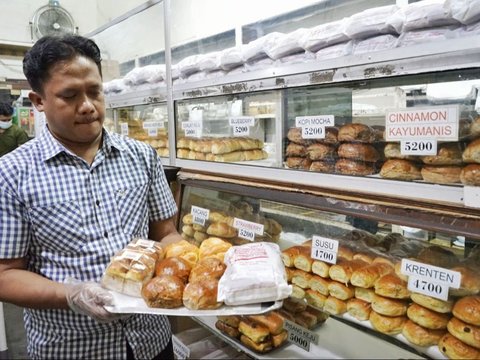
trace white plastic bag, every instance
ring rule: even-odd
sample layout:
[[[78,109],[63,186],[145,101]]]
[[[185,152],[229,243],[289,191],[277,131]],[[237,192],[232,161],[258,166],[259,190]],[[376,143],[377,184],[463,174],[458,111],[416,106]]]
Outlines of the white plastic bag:
[[[444,7],[452,17],[452,18],[457,20],[463,24],[471,24],[480,21],[480,0],[446,0],[444,6]]]
[[[219,282],[218,289],[218,301],[222,301],[229,305],[240,305],[281,300],[287,297],[291,294],[292,290],[291,286],[287,284],[285,269],[281,257],[280,249],[277,244],[264,242],[256,242],[230,248],[225,255],[226,270]]]
[[[220,56],[220,65],[221,69],[227,71],[237,67],[241,65],[243,65],[244,61],[242,57],[241,47],[231,47],[221,51]]]
[[[353,15],[346,20],[344,32],[350,39],[362,39],[388,33],[395,33],[395,29],[385,21],[399,9],[396,5],[390,5],[386,6],[378,7],[368,9]]]
[[[275,38],[273,37],[268,39],[264,44],[264,51],[271,59],[276,60],[282,57],[299,52],[304,51],[303,47],[299,43],[299,39],[305,34],[308,29],[300,28],[290,33],[281,35],[281,36]]]
[[[129,72],[124,76],[124,82],[128,85],[138,85],[146,83],[152,84],[163,81],[166,77],[166,70],[164,64],[155,64],[153,65],[149,65],[142,67],[135,68]]]
[[[300,45],[303,49],[314,52],[319,50],[319,49],[349,40],[348,36],[344,33],[344,29],[347,19],[345,18],[340,20],[319,25],[307,30],[301,37],[299,40]]]
[[[183,77],[187,77],[192,74],[196,72],[200,71],[199,63],[200,57],[200,55],[191,55],[181,60],[177,65],[179,71],[181,76]]]
[[[198,62],[198,64],[200,71],[211,72],[209,71],[214,71],[220,69],[220,53],[218,50],[217,52],[213,52],[201,55],[200,56]]]
[[[440,27],[436,28],[422,29],[414,31],[409,31],[404,33],[398,38],[397,47],[401,47],[410,46],[422,43],[428,42],[439,41],[449,39],[457,36],[453,31],[453,27]]]
[[[349,42],[334,45],[318,50],[315,55],[317,60],[325,60],[330,59],[337,58],[349,55],[352,53],[353,40],[347,41]]]
[[[363,40],[356,42],[353,47],[353,54],[356,55],[368,53],[390,49],[395,47],[397,42],[398,37],[390,34],[385,34],[387,35],[382,35],[373,37]]]
[[[252,41],[246,44],[241,47],[241,55],[244,62],[251,62],[267,57],[264,48],[266,42],[274,42],[282,36],[285,35],[277,32],[273,32]]]

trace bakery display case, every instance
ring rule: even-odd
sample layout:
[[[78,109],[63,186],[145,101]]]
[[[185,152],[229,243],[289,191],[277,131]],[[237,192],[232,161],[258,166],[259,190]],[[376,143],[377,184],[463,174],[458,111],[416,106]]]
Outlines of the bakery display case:
[[[207,238],[218,237],[235,245],[260,241],[274,242],[280,246],[288,280],[292,287],[292,296],[286,303],[290,311],[276,310],[271,316],[294,321],[311,335],[308,348],[293,339],[275,345],[275,339],[282,332],[264,317],[256,318],[258,331],[251,332],[251,323],[255,318],[196,317],[196,321],[235,347],[256,358],[333,358],[383,357],[410,358],[425,357],[438,359],[477,356],[480,344],[469,334],[478,330],[478,319],[470,312],[478,306],[480,288],[479,265],[480,232],[478,212],[463,213],[453,210],[441,213],[427,205],[412,209],[409,205],[377,198],[354,197],[334,192],[319,191],[316,187],[292,189],[288,184],[276,182],[260,182],[249,179],[228,178],[218,175],[193,173],[184,170],[179,173],[181,196],[179,230],[187,241],[200,245]],[[298,306],[289,304],[292,300],[314,309],[291,310]],[[312,321],[316,310],[323,310],[323,320]],[[361,341],[357,346],[344,346],[344,337],[354,342]],[[337,337],[340,330],[344,336]]]

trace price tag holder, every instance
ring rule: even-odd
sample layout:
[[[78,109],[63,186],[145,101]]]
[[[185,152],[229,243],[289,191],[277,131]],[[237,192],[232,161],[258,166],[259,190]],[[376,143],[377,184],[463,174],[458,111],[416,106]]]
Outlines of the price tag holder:
[[[173,351],[176,359],[179,360],[185,360],[189,358],[190,356],[190,349],[181,341],[174,335],[172,335],[172,337]]]
[[[311,258],[313,259],[322,261],[333,264],[336,264],[337,258],[338,248],[339,244],[337,240],[329,239],[321,236],[313,235],[312,239]]]
[[[295,119],[295,125],[302,128],[302,138],[307,139],[325,139],[325,126],[334,126],[334,115],[320,115],[318,116],[297,116]]]
[[[307,328],[302,327],[295,323],[285,319],[284,323],[284,327],[288,333],[288,341],[302,348],[307,351],[310,351],[310,343],[318,344],[319,335],[306,329]]]
[[[264,225],[244,220],[238,218],[234,218],[233,225],[234,228],[238,229],[238,236],[242,238],[250,241],[254,241],[256,235],[263,235],[264,231]]]
[[[425,139],[423,140],[402,140],[400,144],[400,150],[402,155],[413,155],[420,156],[433,155],[437,155],[437,141],[434,139]]]
[[[191,206],[191,212],[193,219],[193,223],[198,224],[205,227],[205,223],[209,216],[209,209],[207,209],[195,206]]]
[[[429,296],[446,301],[448,300],[448,296],[449,288],[447,285],[441,283],[437,283],[431,280],[426,278],[413,276],[408,276],[408,290],[413,292],[418,293]]]
[[[121,135],[128,136],[129,132],[129,130],[128,123],[121,123],[120,125],[121,131]]]

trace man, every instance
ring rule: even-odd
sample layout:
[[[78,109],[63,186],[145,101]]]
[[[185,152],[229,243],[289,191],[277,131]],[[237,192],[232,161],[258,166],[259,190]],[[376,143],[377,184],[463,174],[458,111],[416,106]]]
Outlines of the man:
[[[12,106],[7,103],[0,103],[0,157],[12,151],[29,140],[28,136],[26,132],[15,124],[12,124],[13,109]]]
[[[173,356],[170,327],[166,317],[155,315],[127,315],[122,317],[108,312],[103,306],[112,304],[111,295],[98,284],[110,258],[134,237],[147,237],[165,244],[181,240],[172,219],[177,209],[164,175],[162,166],[153,148],[129,138],[107,132],[103,127],[104,117],[100,51],[94,42],[80,36],[69,35],[62,37],[45,37],[38,40],[23,59],[24,72],[32,90],[29,97],[33,105],[46,115],[47,128],[40,136],[0,159],[0,301],[13,303],[24,307],[29,357],[36,358],[79,359],[169,358]],[[76,279],[78,283],[72,284],[67,278]]]

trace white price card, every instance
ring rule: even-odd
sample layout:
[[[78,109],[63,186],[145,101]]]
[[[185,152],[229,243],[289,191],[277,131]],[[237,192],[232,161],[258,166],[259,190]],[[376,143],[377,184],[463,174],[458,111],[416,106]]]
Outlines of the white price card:
[[[326,127],[327,126],[335,126],[334,115],[320,115],[318,116],[296,116],[295,121],[296,127],[320,126]]]
[[[233,125],[232,128],[233,136],[239,137],[242,136],[249,136],[250,132],[250,127],[245,125]]]
[[[181,123],[181,127],[187,137],[200,137],[202,133],[202,129],[203,125],[201,121],[185,121]]]
[[[237,117],[229,117],[229,123],[232,128],[233,135],[236,136],[249,136],[250,131],[250,127],[254,125],[255,120],[254,117],[250,116],[239,116]]]
[[[238,229],[238,236],[245,239],[250,241],[254,241],[255,235],[263,235],[264,231],[264,225],[244,220],[238,218],[234,218],[233,225],[234,228]]]
[[[155,129],[164,128],[164,122],[162,121],[144,121],[142,127],[143,125],[143,129],[147,130],[151,129]]]
[[[307,351],[310,351],[310,343],[318,344],[319,335],[306,329],[307,328],[302,327],[295,323],[289,320],[284,320],[284,327],[288,333],[288,341],[302,348]]]
[[[408,276],[408,290],[413,292],[418,293],[429,296],[446,301],[448,300],[448,296],[449,288],[447,285],[441,283],[437,283],[433,281],[426,278],[419,277],[413,276]]]
[[[195,206],[191,206],[191,212],[193,219],[193,223],[203,226],[205,225],[205,223],[209,216],[209,209],[207,209]]]
[[[148,136],[151,137],[157,137],[158,135],[158,129],[156,128],[149,128],[148,131]]]
[[[321,125],[313,125],[309,126],[305,126],[301,128],[302,130],[302,138],[305,139],[324,139],[325,137],[325,127]]]
[[[423,140],[402,140],[400,144],[400,150],[402,155],[415,155],[420,156],[433,155],[437,155],[437,141],[434,139],[425,139]]]
[[[128,136],[129,132],[129,130],[128,123],[123,122],[123,123],[120,124],[121,131],[121,135],[123,135]]]
[[[313,235],[312,239],[311,258],[313,259],[322,261],[333,264],[336,264],[337,259],[338,247],[339,245],[337,240],[335,240],[315,235]]]
[[[176,359],[179,360],[185,360],[189,358],[190,356],[190,350],[187,345],[186,345],[181,341],[174,335],[172,335],[172,337],[173,351]]]

